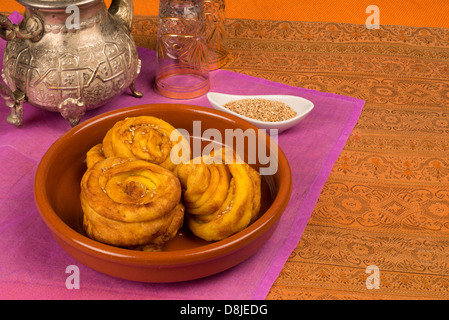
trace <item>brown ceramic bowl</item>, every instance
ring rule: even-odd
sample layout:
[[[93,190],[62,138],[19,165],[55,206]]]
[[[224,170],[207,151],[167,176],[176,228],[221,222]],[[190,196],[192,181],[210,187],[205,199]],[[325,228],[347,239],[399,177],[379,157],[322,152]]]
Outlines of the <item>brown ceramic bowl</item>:
[[[106,113],[86,121],[71,129],[52,145],[42,159],[37,170],[34,187],[36,204],[43,219],[62,248],[79,261],[95,270],[117,277],[131,280],[147,282],[172,282],[196,279],[220,272],[240,263],[256,252],[269,238],[275,230],[278,221],[289,201],[291,192],[291,174],[288,162],[283,152],[277,145],[269,143],[270,137],[264,134],[262,138],[267,140],[267,156],[270,148],[276,148],[278,152],[278,170],[272,175],[262,175],[262,187],[263,197],[261,217],[244,230],[224,240],[216,242],[208,242],[198,239],[184,226],[177,236],[167,244],[162,252],[144,252],[115,247],[92,240],[85,235],[82,226],[82,211],[79,197],[81,179],[86,169],[85,154],[93,146],[101,141],[108,130],[118,121],[126,117],[150,115],[160,118],[170,123],[176,128],[186,129],[193,135],[193,122],[200,120],[202,132],[209,128],[215,128],[224,134],[225,129],[258,129],[249,123],[229,114],[203,107],[175,104],[154,104],[126,108]],[[260,163],[252,164],[255,169],[259,169]],[[191,140],[199,138],[191,136]]]

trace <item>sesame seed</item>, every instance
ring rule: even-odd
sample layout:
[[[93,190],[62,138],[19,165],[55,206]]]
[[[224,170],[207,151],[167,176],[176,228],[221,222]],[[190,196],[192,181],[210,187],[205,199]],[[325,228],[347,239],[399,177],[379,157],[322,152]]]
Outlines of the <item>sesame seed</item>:
[[[259,99],[243,99],[229,102],[224,105],[224,107],[230,110],[246,117],[261,121],[270,122],[277,122],[287,120],[294,117],[298,114],[286,104],[282,102],[263,99],[257,98]]]

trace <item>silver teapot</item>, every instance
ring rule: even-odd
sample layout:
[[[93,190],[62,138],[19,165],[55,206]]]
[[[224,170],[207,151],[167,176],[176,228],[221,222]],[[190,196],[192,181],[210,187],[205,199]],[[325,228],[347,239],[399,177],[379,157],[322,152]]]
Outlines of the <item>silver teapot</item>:
[[[135,89],[135,80],[140,72],[141,64],[131,32],[133,20],[133,0],[113,0],[108,9],[103,0],[16,0],[25,7],[24,20],[17,26],[4,16],[0,15],[0,37],[8,41],[4,53],[2,76],[7,86],[0,83],[0,94],[5,100],[11,112],[6,121],[20,127],[23,123],[23,105],[25,101],[38,108],[60,113],[73,126],[79,123],[85,112],[103,105],[129,88],[136,98],[143,95]]]

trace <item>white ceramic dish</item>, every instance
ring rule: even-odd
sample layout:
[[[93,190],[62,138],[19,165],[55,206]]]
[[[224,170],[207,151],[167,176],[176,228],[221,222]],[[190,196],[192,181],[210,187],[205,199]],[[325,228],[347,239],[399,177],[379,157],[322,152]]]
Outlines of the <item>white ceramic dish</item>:
[[[207,95],[209,101],[214,108],[237,116],[253,124],[262,129],[270,130],[270,134],[275,134],[276,132],[272,129],[277,129],[278,134],[296,125],[306,117],[311,112],[315,105],[310,101],[301,97],[289,95],[236,95],[213,92],[209,92]],[[285,103],[294,110],[298,115],[294,118],[278,122],[268,122],[255,120],[236,113],[224,107],[225,104],[229,102],[244,99],[255,99],[257,98],[271,100]]]

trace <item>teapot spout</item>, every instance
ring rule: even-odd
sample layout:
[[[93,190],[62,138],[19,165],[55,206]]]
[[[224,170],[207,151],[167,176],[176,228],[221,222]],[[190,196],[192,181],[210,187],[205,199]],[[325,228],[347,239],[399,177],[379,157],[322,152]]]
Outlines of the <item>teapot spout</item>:
[[[132,28],[133,20],[133,11],[134,7],[133,4],[133,0],[112,0],[111,4],[108,11],[114,17],[123,25],[126,27],[129,32],[131,32]]]

